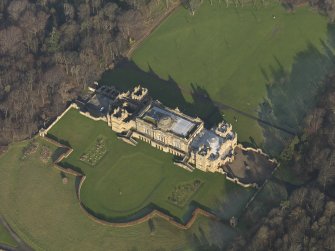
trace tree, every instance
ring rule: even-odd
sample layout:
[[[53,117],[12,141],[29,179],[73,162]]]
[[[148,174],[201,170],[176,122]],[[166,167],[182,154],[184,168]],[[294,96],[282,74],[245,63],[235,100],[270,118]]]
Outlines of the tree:
[[[75,10],[73,6],[74,5],[72,5],[69,3],[65,3],[63,4],[64,12],[65,17],[66,15],[67,20],[73,20],[75,16]]]
[[[12,0],[9,5],[7,9],[8,12],[11,18],[16,21],[27,7],[28,3],[28,1],[26,0]]]
[[[60,33],[54,26],[52,30],[52,31],[49,35],[46,42],[47,50],[52,53],[53,53],[57,52],[60,48]]]

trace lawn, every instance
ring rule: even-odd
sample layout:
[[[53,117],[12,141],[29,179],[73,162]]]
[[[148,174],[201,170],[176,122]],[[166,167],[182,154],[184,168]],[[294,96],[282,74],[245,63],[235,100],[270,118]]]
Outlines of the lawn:
[[[228,181],[220,174],[207,173],[197,170],[189,172],[173,164],[173,156],[156,149],[148,144],[141,142],[135,147],[127,144],[117,139],[115,133],[109,128],[105,122],[96,122],[81,115],[75,110],[71,110],[48,132],[52,136],[65,141],[75,150],[63,163],[79,168],[87,177],[81,189],[81,199],[86,207],[107,219],[125,218],[134,214],[152,203],[170,213],[169,214],[185,222],[188,218],[193,208],[188,204],[195,202],[220,213],[222,217],[228,219],[233,215],[237,215],[255,190],[245,189]],[[106,139],[107,153],[104,157],[94,168],[79,160],[81,156],[97,137],[102,136]],[[188,201],[183,206],[172,204],[169,198],[178,185],[191,182],[197,179],[203,183],[200,188],[188,197]],[[230,194],[238,195],[238,199],[231,201],[227,199]]]
[[[257,118],[261,118],[274,124],[294,132],[298,131],[304,114],[315,104],[315,97],[320,89],[320,82],[333,66],[332,50],[328,50],[331,33],[326,18],[318,14],[306,6],[289,13],[277,1],[266,1],[264,5],[258,4],[254,6],[250,4],[236,8],[232,5],[227,9],[224,1],[214,2],[212,6],[206,0],[193,17],[185,8],[180,8],[156,29],[133,54],[132,59],[134,67],[130,69],[120,67],[114,71],[106,73],[102,79],[102,83],[111,83],[121,87],[128,86],[130,81],[134,85],[140,83],[149,86],[152,93],[169,105],[175,105],[180,95],[190,104],[197,103],[193,94],[197,88],[207,93],[213,101],[230,106]],[[225,118],[233,124],[242,142],[249,142],[253,139],[257,144],[264,146],[266,137],[274,143],[273,138],[278,136],[277,132],[253,119],[227,108],[220,111],[225,113]],[[156,79],[156,83],[145,83]],[[203,111],[199,109],[200,116]],[[151,76],[145,76],[145,72]]]
[[[12,247],[16,247],[17,245],[17,243],[15,241],[8,232],[5,228],[5,227],[0,224],[0,244],[4,244]]]
[[[156,218],[152,221],[156,232],[151,234],[149,223],[145,223],[126,228],[116,228],[97,224],[86,216],[79,207],[75,191],[75,177],[68,176],[68,182],[65,186],[62,181],[62,176],[58,170],[53,167],[51,163],[47,163],[41,160],[38,151],[24,160],[21,159],[23,150],[30,143],[26,141],[11,145],[8,152],[0,156],[0,209],[1,213],[16,233],[30,246],[35,250],[136,250],[140,251],[169,250],[204,250],[210,245],[222,247],[228,243],[236,234],[234,230],[221,223],[212,221],[201,216],[189,230],[180,230],[164,220]]]

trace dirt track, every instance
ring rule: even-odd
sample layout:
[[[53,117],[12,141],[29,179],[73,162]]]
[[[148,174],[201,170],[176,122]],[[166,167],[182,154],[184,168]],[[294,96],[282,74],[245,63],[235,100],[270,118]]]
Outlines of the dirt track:
[[[4,227],[9,233],[13,239],[17,242],[18,246],[14,248],[3,244],[0,244],[0,249],[2,249],[8,251],[32,251],[32,250],[25,242],[21,240],[18,236],[8,224],[2,216],[0,216],[0,225],[3,225]]]

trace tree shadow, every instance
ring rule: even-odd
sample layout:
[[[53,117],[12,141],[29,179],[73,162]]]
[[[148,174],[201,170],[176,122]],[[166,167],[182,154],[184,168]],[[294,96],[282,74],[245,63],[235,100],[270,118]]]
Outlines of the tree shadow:
[[[260,69],[267,81],[267,96],[259,106],[259,111],[258,115],[260,119],[282,127],[289,131],[301,134],[303,127],[303,121],[306,115],[317,103],[318,97],[325,87],[325,80],[335,66],[335,58],[331,47],[331,41],[327,42],[321,41],[322,49],[320,50],[312,44],[308,44],[308,48],[296,55],[290,72],[286,71],[280,61],[274,55],[274,65],[270,65],[270,74],[263,68]],[[275,155],[280,153],[290,137],[288,133],[260,124],[263,130],[265,140],[263,148],[272,150],[271,154]],[[333,26],[329,31],[331,31],[330,37],[334,37],[334,30]]]
[[[149,92],[153,99],[157,99],[167,106],[173,108],[177,107],[185,113],[195,117],[197,116],[204,120],[206,128],[210,128],[222,121],[222,116],[218,107],[214,103],[205,89],[192,82],[191,87],[192,104],[186,101],[179,86],[173,78],[170,75],[167,80],[161,78],[154,72],[150,66],[148,72],[142,70],[132,61],[125,60],[119,64],[112,70],[104,73],[100,82],[105,85],[112,85],[122,91],[126,91],[139,84],[144,87],[148,88]]]
[[[231,243],[238,235],[239,234],[237,230],[233,228],[228,224],[216,221],[210,224],[210,227],[208,235],[210,238],[211,243],[215,243],[215,245],[211,245],[212,249],[210,250],[227,250]]]

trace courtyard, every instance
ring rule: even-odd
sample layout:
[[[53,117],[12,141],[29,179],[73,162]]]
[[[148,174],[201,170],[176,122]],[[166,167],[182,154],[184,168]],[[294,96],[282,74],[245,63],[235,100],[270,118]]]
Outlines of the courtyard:
[[[277,166],[276,162],[269,161],[268,157],[254,151],[248,151],[239,147],[235,148],[235,160],[231,163],[226,164],[223,168],[224,171],[232,177],[236,177],[243,183],[255,183],[260,187],[264,182],[264,180],[269,179]]]

